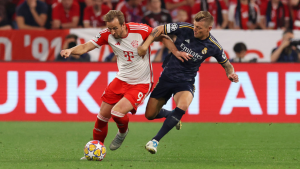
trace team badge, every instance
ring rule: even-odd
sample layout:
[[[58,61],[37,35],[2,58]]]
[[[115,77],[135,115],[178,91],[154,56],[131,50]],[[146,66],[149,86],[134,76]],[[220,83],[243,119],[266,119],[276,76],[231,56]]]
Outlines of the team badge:
[[[202,54],[206,54],[207,52],[207,48],[206,47],[202,50]]]
[[[171,29],[171,31],[175,31],[178,27],[179,26],[175,23],[172,23],[170,27]]]
[[[131,42],[131,45],[135,48],[139,47],[138,46],[138,42],[139,41],[135,40]]]

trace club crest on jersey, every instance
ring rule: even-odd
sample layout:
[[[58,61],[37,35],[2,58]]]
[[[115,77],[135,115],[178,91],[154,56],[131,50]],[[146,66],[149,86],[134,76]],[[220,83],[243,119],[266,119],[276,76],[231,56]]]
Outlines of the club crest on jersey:
[[[202,50],[202,54],[206,54],[207,52],[207,48],[206,47]]]
[[[131,45],[135,48],[139,47],[138,46],[138,42],[139,41],[135,40],[131,42]]]

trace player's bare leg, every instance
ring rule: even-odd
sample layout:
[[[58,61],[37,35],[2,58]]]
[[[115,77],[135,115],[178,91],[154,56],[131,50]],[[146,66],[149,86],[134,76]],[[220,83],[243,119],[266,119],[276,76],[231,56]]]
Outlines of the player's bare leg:
[[[98,140],[104,143],[104,141],[107,135],[108,129],[108,122],[111,117],[111,111],[114,106],[114,105],[109,104],[103,101],[101,105],[100,111],[97,116],[97,121],[96,119],[95,125],[93,131],[93,140]],[[85,160],[87,158],[83,157],[82,156],[81,160]]]
[[[112,112],[111,110],[112,117],[116,123],[119,129],[115,137],[112,142],[111,141],[110,148],[111,150],[115,150],[119,148],[122,144],[129,130],[128,129],[128,125],[129,119],[127,115],[127,113],[133,109],[133,107],[131,103],[127,98],[123,97],[112,109]]]
[[[165,103],[165,99],[163,98],[155,99],[157,98],[152,98],[150,97],[146,107],[146,111],[145,116],[148,120],[152,120],[156,118],[156,117],[159,113],[161,109]]]
[[[151,98],[151,96],[147,104],[145,116],[148,120],[158,119],[162,118],[166,118],[174,111],[167,110],[162,108],[165,103],[165,99],[163,98],[155,99],[157,98]],[[176,126],[176,129],[179,130],[180,130],[182,125],[181,122],[182,121],[179,121]]]
[[[183,92],[179,92],[174,95],[174,100],[177,106],[171,114],[171,115],[168,116],[164,122],[163,125],[160,130],[154,138],[146,144],[146,148],[150,153],[155,154],[157,151],[157,147],[160,140],[163,137],[177,124],[185,113],[189,106],[192,101],[193,97],[192,93],[188,91],[181,91]]]

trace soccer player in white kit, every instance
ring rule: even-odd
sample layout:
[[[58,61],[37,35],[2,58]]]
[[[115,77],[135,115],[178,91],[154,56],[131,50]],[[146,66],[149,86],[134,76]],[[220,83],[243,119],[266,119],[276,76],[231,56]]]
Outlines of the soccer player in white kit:
[[[137,47],[139,46],[145,41],[152,31],[152,28],[145,24],[131,23],[125,23],[123,14],[121,11],[111,10],[104,17],[108,28],[100,32],[97,36],[87,43],[68,49],[61,51],[61,56],[68,57],[72,54],[75,55],[80,55],[101,46],[105,44],[109,44],[117,57],[118,72],[116,77],[107,87],[101,97],[103,101],[93,130],[93,139],[104,142],[108,129],[108,120],[112,117],[119,129],[116,136],[110,145],[110,150],[115,150],[120,147],[128,132],[128,125],[129,119],[127,115],[128,112],[135,113],[139,104],[141,104],[147,95],[151,92],[153,80],[152,66],[150,60],[150,47],[147,51],[146,55],[143,57],[138,56]],[[165,45],[169,48],[172,53],[176,53],[176,57],[180,57],[185,59],[189,59],[185,52],[179,52],[173,42],[166,38],[162,38]]]

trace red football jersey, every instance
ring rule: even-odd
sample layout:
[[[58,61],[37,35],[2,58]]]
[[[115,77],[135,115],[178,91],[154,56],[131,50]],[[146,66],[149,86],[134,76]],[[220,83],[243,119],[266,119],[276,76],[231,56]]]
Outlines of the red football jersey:
[[[277,10],[278,10],[278,6],[277,8],[274,8],[274,6],[272,6],[271,15],[270,14],[270,18],[269,22],[267,19],[268,24],[267,22],[268,28],[278,29],[278,25],[277,20],[278,22],[278,17],[280,17],[284,16],[285,21],[286,20],[289,19],[289,10],[287,6],[283,4],[284,12],[283,14],[283,10],[279,10],[279,16]],[[260,7],[261,15],[266,17],[267,13],[268,3],[263,3]],[[282,26],[284,26],[283,24]]]
[[[103,18],[105,14],[107,14],[109,12],[110,8],[107,6],[103,4],[101,6],[101,11],[99,13],[95,13],[94,8],[93,10],[93,6],[89,6],[84,9],[84,13],[83,22],[87,22],[90,23],[90,26],[95,27],[105,26],[105,22]]]
[[[292,13],[293,27],[293,29],[298,30],[300,30],[300,9],[298,8],[294,8],[291,13]]]
[[[171,10],[169,10],[170,15],[172,16],[173,22],[177,22],[177,14],[179,9],[182,9],[187,12],[188,16],[188,22],[192,22],[191,21],[192,8],[189,6],[185,5],[183,6],[182,6],[178,8]],[[173,4],[178,3],[185,1],[186,0],[165,0],[165,3],[169,3]]]
[[[148,25],[135,23],[127,23],[126,25],[128,32],[127,36],[123,38],[115,39],[111,34],[107,28],[103,30],[93,39],[91,41],[95,46],[99,47],[103,45],[108,44],[112,47],[115,55],[117,55],[117,63],[119,72],[117,74],[117,78],[130,84],[145,84],[153,82],[152,75],[152,68],[150,60],[150,56],[151,52],[149,48],[144,58],[140,57],[137,52],[137,47],[141,45],[145,41],[152,31],[153,28],[149,27]]]
[[[249,18],[249,9],[248,4],[241,4],[241,28],[245,30],[249,29],[248,28]],[[235,26],[240,26],[236,24],[236,23],[240,21],[236,21],[235,15],[236,13],[236,7],[238,7],[234,4],[230,6],[228,16],[228,20],[234,23]],[[255,5],[254,8],[257,14],[256,21],[256,23],[258,23],[260,18],[260,14],[259,9],[257,5]]]
[[[117,10],[123,11],[121,12],[123,13],[125,18],[125,22],[141,22],[141,20],[144,15],[143,10],[142,12],[142,7],[141,5],[137,6],[139,7],[133,8],[128,5],[126,1],[121,1],[123,2],[119,2],[116,7],[116,11]]]
[[[217,20],[218,22],[218,8],[216,0],[207,0],[208,9],[207,9],[211,14],[214,18],[214,27],[218,25]],[[194,17],[200,10],[201,12],[201,1],[199,0],[197,0],[192,9],[192,17]],[[228,13],[228,8],[226,4],[223,0],[219,0],[220,5],[221,9],[221,13]]]
[[[69,12],[70,13],[66,13],[61,3],[57,3],[57,5],[53,8],[52,13],[52,19],[55,20],[60,20],[62,24],[63,23],[68,23],[72,22],[72,18],[75,17],[79,17],[80,15],[80,8],[77,2],[73,2],[73,3]]]

